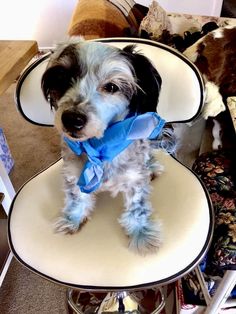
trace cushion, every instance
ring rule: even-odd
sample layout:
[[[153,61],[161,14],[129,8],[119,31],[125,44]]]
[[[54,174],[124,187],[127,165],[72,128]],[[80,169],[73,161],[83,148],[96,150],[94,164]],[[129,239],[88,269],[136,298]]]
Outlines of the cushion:
[[[213,204],[215,215],[215,227],[213,239],[208,261],[213,265],[225,269],[236,269],[236,201],[235,178],[234,164],[232,151],[222,151],[215,151],[203,154],[196,160],[193,166],[193,170],[200,176],[208,190]]]
[[[126,35],[131,26],[125,17],[122,13],[118,8],[108,1],[104,0],[79,0],[73,12],[68,31],[69,36],[76,36],[80,35],[87,39],[90,39],[106,37],[121,37]],[[139,27],[136,25],[137,29]]]

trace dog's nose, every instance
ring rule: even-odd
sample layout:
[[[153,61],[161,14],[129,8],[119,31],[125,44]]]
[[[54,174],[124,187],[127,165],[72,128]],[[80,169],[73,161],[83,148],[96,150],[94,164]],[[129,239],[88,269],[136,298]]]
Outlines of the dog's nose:
[[[68,111],[63,112],[61,119],[63,124],[67,131],[74,132],[78,131],[83,128],[87,121],[87,118],[85,114],[73,112],[68,110]]]

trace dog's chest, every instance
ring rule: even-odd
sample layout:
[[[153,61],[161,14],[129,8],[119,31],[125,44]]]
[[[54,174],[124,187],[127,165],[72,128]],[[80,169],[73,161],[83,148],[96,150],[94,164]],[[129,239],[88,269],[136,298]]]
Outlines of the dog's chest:
[[[133,184],[137,184],[145,179],[145,178],[150,177],[150,171],[149,162],[152,156],[149,141],[136,141],[127,148],[117,156],[113,160],[112,162],[104,162],[104,169],[103,182],[99,190],[101,191],[108,190],[114,194],[120,192],[125,191]]]

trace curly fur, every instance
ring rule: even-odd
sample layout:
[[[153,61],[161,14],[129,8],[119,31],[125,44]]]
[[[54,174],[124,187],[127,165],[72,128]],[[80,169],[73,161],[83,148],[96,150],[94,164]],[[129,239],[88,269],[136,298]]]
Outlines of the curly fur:
[[[108,45],[96,42],[86,42],[77,38],[66,43],[59,45],[51,58],[47,69],[42,78],[42,88],[45,96],[55,110],[55,125],[60,133],[72,139],[83,141],[92,137],[102,137],[104,131],[110,123],[122,120],[129,114],[138,114],[156,110],[161,84],[161,79],[157,71],[146,57],[136,52],[133,46],[126,47],[122,50]],[[137,140],[110,162],[104,163],[104,172],[103,183],[96,193],[85,194],[81,192],[76,183],[86,160],[86,155],[77,156],[62,142],[62,154],[64,162],[63,170],[65,191],[65,205],[61,215],[55,223],[56,231],[64,233],[75,233],[89,219],[95,206],[96,194],[101,191],[108,190],[114,196],[119,192],[123,192],[124,200],[124,210],[119,220],[126,233],[130,238],[129,248],[142,254],[156,251],[161,243],[161,223],[152,218],[153,207],[149,200],[151,191],[150,180],[163,171],[153,153],[156,148],[163,145],[170,148],[170,132],[166,131],[164,138],[160,139],[156,143],[145,140]]]

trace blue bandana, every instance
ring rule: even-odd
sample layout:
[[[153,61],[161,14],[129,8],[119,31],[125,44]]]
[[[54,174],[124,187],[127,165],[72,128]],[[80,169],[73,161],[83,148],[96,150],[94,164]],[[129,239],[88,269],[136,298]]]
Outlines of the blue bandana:
[[[63,138],[67,144],[76,155],[81,155],[82,153],[86,153],[88,160],[83,169],[77,184],[82,192],[87,193],[95,191],[101,185],[103,174],[103,161],[111,161],[135,140],[142,139],[156,139],[164,126],[165,122],[157,113],[149,112],[144,114],[131,117],[113,124],[106,129],[102,138],[98,139],[94,137],[83,142],[71,140],[66,137]]]

